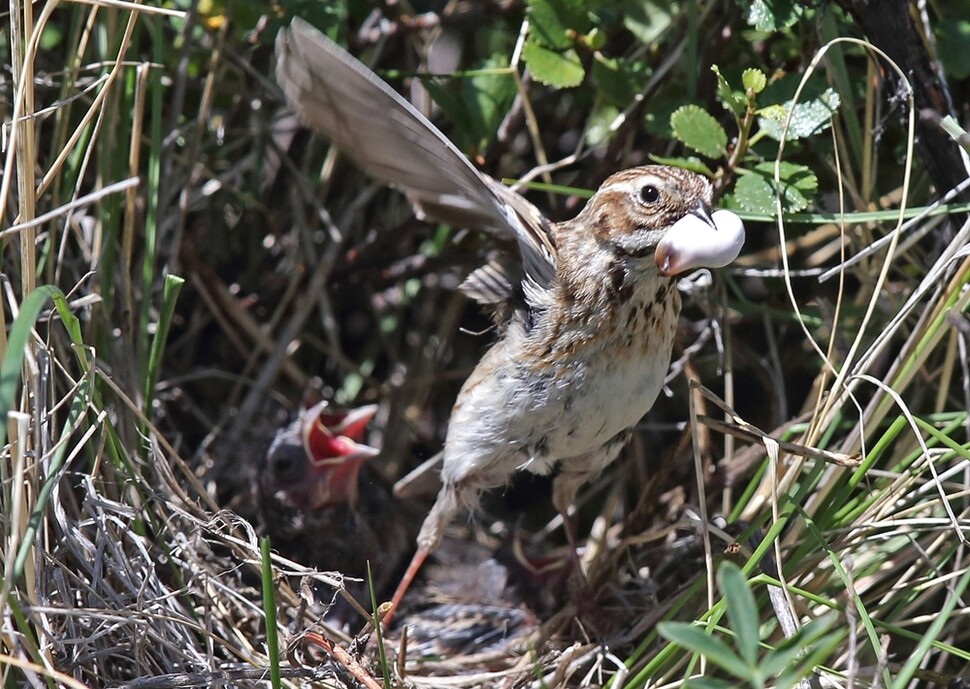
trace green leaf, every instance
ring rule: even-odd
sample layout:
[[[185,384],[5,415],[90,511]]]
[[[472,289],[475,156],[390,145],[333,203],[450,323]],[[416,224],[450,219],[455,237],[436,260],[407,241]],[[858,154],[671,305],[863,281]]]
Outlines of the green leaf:
[[[707,677],[695,677],[687,680],[684,684],[685,689],[733,689],[737,686],[736,682],[722,679]]]
[[[750,170],[739,170],[740,176],[735,186],[734,197],[741,208],[747,211],[775,215],[776,211],[773,163],[760,163]],[[796,212],[805,209],[817,188],[817,178],[811,170],[804,166],[783,162],[780,166],[780,177],[781,185],[779,193],[782,201],[783,212]]]
[[[779,176],[784,194],[784,199],[790,204],[785,210],[801,210],[807,206],[809,201],[814,195],[817,189],[818,183],[817,177],[811,169],[805,166],[781,161],[779,168]],[[774,163],[767,162],[757,165],[756,169],[770,175],[773,180],[774,172]]]
[[[546,47],[564,50],[571,47],[574,41],[574,36],[570,36],[570,31],[577,35],[585,34],[589,30],[591,23],[582,0],[529,0],[530,39]]]
[[[692,652],[702,655],[712,662],[738,678],[747,678],[751,673],[751,668],[724,643],[699,627],[688,623],[668,622],[658,623],[657,630],[662,636]]]
[[[468,154],[474,146],[477,132],[471,133],[478,127],[468,105],[461,96],[448,86],[443,80],[435,78],[422,78],[421,82],[436,105],[441,109],[448,121],[454,125],[451,137],[458,147]]]
[[[788,109],[784,105],[776,104],[771,104],[758,109],[757,112],[760,118],[784,122],[784,121],[787,116]]]
[[[383,680],[383,685],[385,689],[391,689],[392,685],[390,677],[390,673],[389,664],[385,653],[383,636],[381,626],[381,620],[378,614],[378,606],[370,560],[366,560],[366,581],[371,605],[372,617],[378,649],[379,663],[382,670]]]
[[[751,0],[746,18],[749,24],[759,31],[772,32],[781,30],[793,25],[801,16],[803,12],[802,7],[791,0]]]
[[[578,55],[574,50],[570,49],[564,52],[556,52],[548,49],[530,40],[525,43],[522,55],[536,80],[544,84],[561,88],[575,87],[582,82],[585,72]]]
[[[746,580],[740,569],[732,563],[726,561],[718,568],[717,575],[718,587],[725,599],[729,619],[736,638],[736,645],[743,660],[751,667],[757,663],[759,640],[757,605]]]
[[[620,107],[624,107],[629,104],[645,83],[643,63],[639,61],[629,61],[618,58],[607,58],[597,52],[594,56],[591,69],[591,75],[598,91],[614,104]]]
[[[835,613],[830,613],[813,620],[798,629],[792,637],[784,640],[775,648],[766,653],[760,663],[761,670],[768,676],[775,676],[794,666],[797,662],[800,655],[804,654],[810,646],[826,635],[835,620]]]
[[[494,55],[476,66],[477,72],[468,79],[463,81],[461,87],[462,96],[467,102],[474,103],[477,108],[476,116],[479,133],[482,138],[490,138],[498,127],[516,93],[515,84],[508,69],[508,59],[504,56]]]
[[[765,75],[760,69],[754,68],[749,68],[744,71],[742,75],[742,83],[745,89],[750,90],[755,94],[761,93],[767,84],[767,79]]]
[[[717,65],[712,65],[711,69],[715,74],[717,78],[718,99],[724,107],[733,113],[738,118],[745,110],[747,106],[747,101],[744,95],[734,91],[723,75],[720,71]]]
[[[791,638],[784,641],[781,645],[798,649],[803,652],[790,664],[784,667],[777,676],[774,686],[778,689],[793,689],[804,679],[811,675],[815,667],[831,658],[832,653],[842,642],[847,633],[846,627],[842,626],[829,630],[837,620],[837,614],[833,611],[820,618],[812,621]]]
[[[623,26],[634,35],[639,42],[645,45],[650,45],[662,35],[670,27],[673,17],[670,3],[657,0],[622,0]]]
[[[91,404],[89,374],[91,367],[87,359],[90,350],[85,348],[81,336],[80,322],[71,312],[64,295],[56,286],[43,285],[37,287],[22,300],[18,315],[11,325],[0,369],[0,446],[6,444],[7,418],[14,405],[21,379],[21,366],[31,341],[31,331],[35,326],[48,299],[52,300],[73,347],[78,367],[86,375],[79,381],[76,392],[71,395],[64,433],[66,437]],[[26,561],[31,554],[36,534],[41,527],[42,519],[67,454],[68,444],[58,443],[48,460],[47,473],[37,495],[15,557],[10,580],[17,583],[23,574]]]
[[[938,37],[937,47],[940,60],[943,65],[948,76],[956,81],[970,76],[970,50],[966,50],[970,42],[970,21],[953,19],[936,22],[935,27]]]
[[[759,110],[759,127],[767,136],[780,141],[784,135],[790,140],[804,138],[825,130],[831,123],[832,116],[840,104],[840,98],[834,90],[829,87],[818,97],[809,101],[801,102],[795,105],[787,133],[783,129],[792,105],[791,101],[780,106],[770,106]]]
[[[684,105],[671,115],[670,123],[675,137],[690,148],[710,158],[718,158],[726,152],[727,136],[724,130],[714,117],[697,105]]]
[[[747,174],[741,174],[735,184],[733,197],[741,209],[755,213],[774,215],[776,210],[774,196],[771,185],[763,176],[752,173]]]
[[[64,39],[64,32],[62,28],[53,23],[51,23],[44,26],[44,30],[41,36],[40,44],[40,48],[45,51],[49,51],[54,49],[60,45]]]
[[[689,157],[667,157],[648,154],[648,157],[653,161],[659,164],[686,169],[708,177],[712,177],[713,173],[699,158],[691,156]]]
[[[608,141],[612,132],[611,127],[615,121],[619,114],[619,109],[610,103],[603,101],[593,110],[588,119],[584,135],[587,145],[592,148],[598,147]]]
[[[508,69],[508,62],[504,56],[494,56],[477,64],[469,77],[453,79],[449,84],[440,79],[424,78],[422,83],[438,106],[443,110],[448,120],[455,125],[449,135],[460,149],[471,155],[476,155],[490,142],[515,95],[515,86]]]
[[[590,50],[597,51],[602,49],[606,43],[607,39],[605,32],[597,27],[594,27],[586,34],[579,37],[582,43]]]

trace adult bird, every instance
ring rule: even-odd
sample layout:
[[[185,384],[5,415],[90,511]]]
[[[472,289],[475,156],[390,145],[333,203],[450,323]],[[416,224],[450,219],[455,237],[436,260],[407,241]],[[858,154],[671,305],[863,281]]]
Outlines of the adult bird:
[[[745,233],[739,217],[727,211],[712,212],[712,187],[704,177],[683,169],[653,165],[620,171],[607,179],[574,220],[552,224],[527,199],[477,170],[440,131],[370,70],[304,21],[296,19],[277,39],[277,78],[292,109],[308,127],[325,135],[365,172],[404,191],[418,213],[457,226],[478,228],[516,241],[518,254],[475,270],[463,284],[466,292],[502,315],[500,335],[463,385],[451,414],[443,452],[442,486],[417,538],[418,548],[392,600],[391,615],[427,556],[440,544],[444,528],[461,509],[475,509],[483,490],[506,484],[518,470],[544,474],[555,472],[552,501],[565,518],[571,546],[576,549],[568,513],[579,487],[611,463],[655,400],[667,371],[680,308],[674,276],[693,268],[725,266],[739,254]]]

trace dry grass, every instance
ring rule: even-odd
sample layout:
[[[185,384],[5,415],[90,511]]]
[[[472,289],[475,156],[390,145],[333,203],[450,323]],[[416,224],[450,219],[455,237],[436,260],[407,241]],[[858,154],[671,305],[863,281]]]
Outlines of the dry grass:
[[[270,80],[270,39],[256,33],[252,46],[212,14],[174,25],[182,42],[170,49],[171,20],[148,8],[137,14],[105,7],[40,5],[33,23],[53,22],[63,32],[52,49],[12,58],[25,87],[8,117],[44,112],[30,126],[11,127],[5,157],[0,409],[8,414],[0,464],[0,531],[3,566],[0,666],[8,686],[266,686],[270,672],[254,481],[272,432],[311,394],[347,403],[380,402],[369,441],[383,448],[378,469],[391,481],[439,449],[453,396],[490,339],[487,320],[452,290],[490,249],[481,239],[414,221],[402,196],[375,186],[294,125]],[[518,543],[533,564],[562,553],[545,484],[528,484],[491,497],[480,520],[455,526],[456,546],[496,556],[513,581],[511,606],[528,612],[520,632],[503,645],[428,658],[413,640],[402,660],[396,632],[386,645],[391,683],[433,687],[675,686],[702,668],[700,659],[657,635],[658,621],[695,619],[729,639],[712,571],[726,557],[744,565],[758,602],[763,640],[775,647],[783,637],[775,616],[786,608],[800,625],[830,609],[839,613],[817,673],[839,686],[947,685],[970,673],[968,606],[970,507],[969,224],[930,216],[896,226],[893,212],[875,222],[853,212],[930,202],[926,181],[868,150],[859,160],[848,151],[842,121],[818,158],[833,169],[820,192],[845,204],[846,223],[749,224],[749,247],[735,267],[689,293],[669,389],[617,466],[584,492],[580,529],[590,535],[583,558],[598,597],[595,614],[575,607],[560,568],[526,582],[506,544]],[[274,555],[271,564],[285,684],[380,687],[383,673],[373,647],[321,622],[320,613],[341,578]],[[583,98],[531,88],[549,160],[580,153],[561,181],[590,188],[611,169],[644,162],[645,144],[621,127],[612,151],[564,150],[588,126]],[[519,109],[507,121],[511,135],[482,152],[490,174],[517,178],[533,172],[528,120]],[[868,131],[878,114],[849,103],[839,115]],[[559,216],[575,212],[577,199],[536,195],[536,201]],[[818,273],[854,256],[860,258],[821,284]],[[906,151],[906,129],[887,137],[886,148]],[[771,584],[783,585],[785,604],[767,602]],[[733,412],[723,416],[716,399],[687,380],[714,390]],[[868,253],[878,237],[893,237],[889,247]]]

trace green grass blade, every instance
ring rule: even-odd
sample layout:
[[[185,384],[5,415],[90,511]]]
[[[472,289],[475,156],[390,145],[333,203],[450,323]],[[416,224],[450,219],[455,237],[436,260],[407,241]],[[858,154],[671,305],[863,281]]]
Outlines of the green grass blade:
[[[280,657],[278,635],[277,610],[270,552],[270,538],[261,536],[260,543],[261,565],[262,599],[266,628],[266,636],[267,652],[269,657],[271,686],[275,689],[279,689],[281,684]]]
[[[145,398],[145,415],[150,417],[151,404],[160,369],[165,346],[170,328],[178,295],[184,283],[184,279],[174,275],[168,275],[165,280],[163,292],[163,302],[160,315],[152,341],[144,384]]]
[[[8,414],[14,407],[14,402],[21,380],[21,371],[31,332],[47,300],[53,295],[60,292],[56,287],[45,285],[36,288],[24,298],[20,306],[20,310],[11,327],[7,343],[7,348],[0,366],[0,447],[6,443],[6,419]]]
[[[383,680],[385,689],[391,689],[391,684],[390,673],[383,642],[381,622],[378,613],[377,600],[375,591],[373,585],[373,579],[371,569],[370,562],[368,559],[367,564],[367,580],[373,615],[373,622],[375,626],[375,634],[380,666],[382,671]]]

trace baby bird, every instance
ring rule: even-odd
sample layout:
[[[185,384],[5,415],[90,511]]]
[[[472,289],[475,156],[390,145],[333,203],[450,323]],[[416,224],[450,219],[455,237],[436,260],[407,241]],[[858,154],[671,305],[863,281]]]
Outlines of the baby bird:
[[[362,443],[365,428],[377,410],[376,405],[369,405],[349,411],[336,410],[329,402],[323,401],[310,408],[301,411],[297,419],[277,433],[268,450],[264,469],[260,477],[261,493],[293,508],[310,511],[338,505],[355,506],[358,493],[357,480],[361,466],[368,459],[378,454],[378,450]]]
[[[579,488],[612,463],[658,395],[669,364],[681,303],[674,276],[696,267],[722,267],[737,258],[745,233],[740,219],[730,211],[712,211],[712,187],[704,177],[684,169],[653,165],[626,170],[609,177],[574,220],[552,224],[525,198],[477,170],[440,131],[366,67],[306,23],[296,19],[277,39],[277,78],[289,103],[306,125],[325,135],[360,167],[377,179],[403,188],[420,216],[427,215],[456,226],[474,227],[517,240],[518,256],[475,270],[463,286],[467,293],[506,316],[498,338],[463,385],[451,414],[443,452],[442,486],[417,538],[418,549],[394,595],[389,619],[427,556],[438,547],[445,527],[461,509],[475,509],[483,490],[505,485],[517,471],[554,474],[553,503],[566,517]]]
[[[260,506],[265,529],[277,551],[306,565],[360,579],[365,579],[369,560],[376,592],[385,589],[397,573],[417,529],[417,518],[401,502],[393,499],[387,486],[364,466],[379,450],[362,443],[365,428],[378,408],[374,404],[344,412],[324,401],[300,413],[297,419],[277,434],[268,451],[259,482]],[[366,584],[355,584],[349,587],[351,592],[369,608]]]

